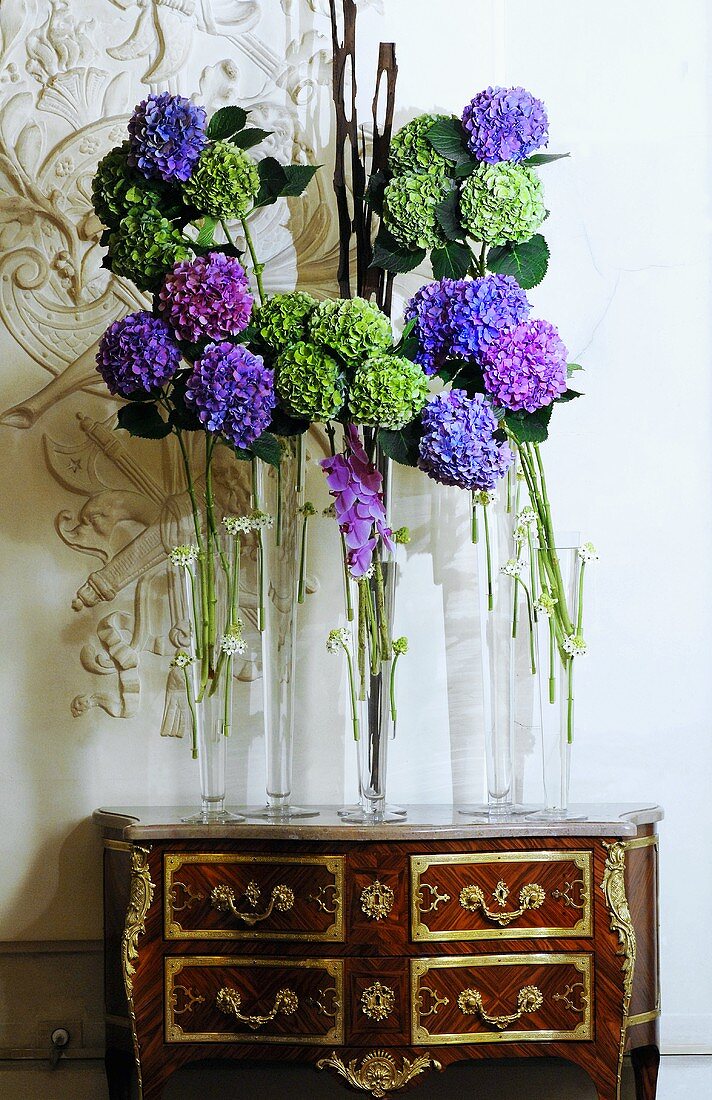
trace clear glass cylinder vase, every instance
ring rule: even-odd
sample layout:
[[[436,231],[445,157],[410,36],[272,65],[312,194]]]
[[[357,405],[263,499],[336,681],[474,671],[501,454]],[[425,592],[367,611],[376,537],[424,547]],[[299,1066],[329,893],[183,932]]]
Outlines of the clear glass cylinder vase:
[[[226,753],[233,722],[233,654],[224,640],[230,635],[239,641],[241,636],[236,605],[237,546],[235,541],[220,528],[211,535],[207,530],[202,533],[202,552],[183,567],[185,600],[190,629],[189,653],[177,657],[175,663],[183,668],[192,739],[192,755],[198,762],[201,798],[201,809],[185,821],[207,823],[245,820],[242,816],[226,811]]]
[[[537,816],[553,820],[572,819],[569,798],[575,717],[574,698],[574,682],[577,658],[566,652],[552,616],[539,613],[536,630],[541,740],[541,753],[544,808]],[[579,534],[572,533],[560,536],[555,552],[561,587],[566,599],[567,613],[575,626],[578,613],[580,562],[578,554]]]
[[[261,636],[264,735],[266,774],[266,805],[263,810],[251,815],[279,821],[295,817],[317,816],[318,811],[294,805],[291,801],[292,788],[295,715],[297,608],[303,596],[308,520],[304,507],[304,437],[283,437],[281,462],[278,468],[257,460],[254,465],[254,506],[270,516],[270,522],[258,531],[258,628]]]

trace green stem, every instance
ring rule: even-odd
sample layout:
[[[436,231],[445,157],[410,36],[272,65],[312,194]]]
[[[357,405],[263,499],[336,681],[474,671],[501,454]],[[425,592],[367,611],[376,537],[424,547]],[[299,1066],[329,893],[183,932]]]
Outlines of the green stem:
[[[573,741],[574,705],[573,674],[574,658],[569,656],[567,667],[567,741],[570,745]]]
[[[223,735],[226,737],[230,735],[232,704],[233,656],[226,656],[224,671],[224,698],[223,721]]]
[[[305,598],[305,579],[306,567],[307,545],[307,536],[309,513],[304,513],[303,518],[299,569],[298,590],[298,603],[303,605]]]
[[[487,272],[487,267],[486,258],[487,246],[484,241],[482,244],[479,260],[480,276],[485,279]]]
[[[296,489],[298,495],[304,490],[304,477],[305,473],[304,468],[304,433],[297,435],[296,450]]]
[[[198,754],[197,737],[197,719],[189,677],[188,668],[184,666],[183,671],[184,675],[187,700],[191,717],[192,755],[192,759],[197,759]]]
[[[477,509],[477,505],[474,491],[471,495],[471,540],[473,545],[477,544],[479,536],[478,528]]]
[[[361,700],[365,700],[366,696],[366,647],[367,629],[366,606],[365,599],[363,595],[362,585],[368,583],[364,581],[358,581],[358,650],[359,688],[359,696]]]
[[[384,581],[381,562],[378,557],[374,564],[374,574],[376,594],[376,605],[378,624],[380,632],[380,641],[382,654],[381,658],[382,662],[388,659],[391,649],[385,603],[385,596]]]
[[[275,544],[278,548],[281,544],[282,530],[282,487],[283,477],[281,460],[277,468],[277,498],[275,524]]]
[[[255,250],[254,244],[251,233],[248,226],[246,218],[242,218],[241,222],[246,242],[250,255],[257,284],[260,303],[264,303],[266,296],[262,275],[265,265],[258,260]]]
[[[257,628],[260,633],[264,630],[264,612],[265,608],[264,593],[264,547],[262,527],[258,527],[256,533],[257,553],[258,589],[257,620]],[[252,492],[253,508],[261,511],[261,500],[259,492],[259,477],[257,464],[260,459],[252,458]]]
[[[342,647],[346,655],[347,660],[352,719],[353,736],[355,741],[360,740],[360,731],[357,700],[354,676],[354,671],[352,658],[347,646],[342,643]]]
[[[578,584],[577,617],[577,634],[582,634],[583,610],[584,584],[585,564],[584,560],[580,560]]]
[[[483,506],[486,553],[487,584],[488,606],[488,611],[493,611],[494,606],[493,601],[493,587],[492,570],[491,549],[490,532],[488,510],[488,505]]]
[[[396,697],[395,693],[396,673],[396,668],[400,654],[396,653],[394,656],[391,667],[390,678],[390,699],[391,717],[395,727],[397,719]]]
[[[556,701],[556,642],[554,625],[551,619],[549,621],[549,703],[553,705]]]
[[[527,536],[529,556],[530,586],[532,605],[533,620],[536,624],[538,620],[538,614],[536,609],[537,591],[536,581],[537,579],[537,573],[532,536],[531,531],[531,525],[527,529]]]
[[[212,459],[215,443],[215,439],[210,439],[206,432],[206,510],[208,522],[208,527],[210,538],[219,557],[226,580],[229,580],[229,567],[227,557],[221,545],[218,533],[215,512],[212,476]]]
[[[379,643],[379,636],[376,624],[376,615],[371,588],[368,580],[362,580],[359,585],[362,599],[365,603],[367,628],[368,626],[370,672],[372,676],[377,676],[380,662]]]

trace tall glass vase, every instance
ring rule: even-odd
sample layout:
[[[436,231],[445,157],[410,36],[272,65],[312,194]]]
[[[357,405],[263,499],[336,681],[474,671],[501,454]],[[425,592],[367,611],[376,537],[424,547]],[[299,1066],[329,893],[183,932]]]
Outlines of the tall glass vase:
[[[200,811],[184,820],[199,823],[217,823],[229,821],[243,821],[244,817],[228,812],[225,807],[226,787],[226,754],[233,721],[233,658],[242,642],[237,603],[237,541],[216,530],[212,536],[205,530],[201,535],[202,551],[183,563],[185,601],[190,628],[189,653],[179,652],[173,664],[183,671],[192,737],[192,755],[198,762],[201,798]]]
[[[580,820],[582,815],[572,814],[569,804],[570,776],[574,737],[574,682],[577,658],[566,651],[556,632],[554,618],[540,615],[537,625],[538,674],[541,732],[541,752],[544,808],[535,816],[549,820]],[[567,606],[575,624],[578,614],[580,563],[578,552],[579,535],[571,533],[559,538],[555,553]]]
[[[304,437],[300,436],[282,439],[282,458],[278,469],[256,459],[254,467],[254,506],[267,514],[272,522],[258,530],[258,627],[261,636],[264,734],[266,769],[266,805],[263,810],[251,815],[277,821],[298,817],[316,816],[318,811],[294,805],[291,801],[295,715],[297,605],[300,594],[300,562],[303,570],[306,547],[307,525],[304,513]]]

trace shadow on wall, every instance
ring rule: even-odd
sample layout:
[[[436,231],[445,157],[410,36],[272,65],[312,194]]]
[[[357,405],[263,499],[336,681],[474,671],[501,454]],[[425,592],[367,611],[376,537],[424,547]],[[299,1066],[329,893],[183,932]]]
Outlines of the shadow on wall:
[[[498,1100],[553,1100],[595,1100],[596,1093],[593,1085],[580,1068],[556,1059],[537,1060],[529,1059],[525,1063],[510,1061],[455,1065],[442,1074],[428,1072],[419,1084],[409,1090],[409,1095],[436,1100],[461,1100],[465,1097],[497,1096]],[[175,1074],[165,1090],[164,1100],[194,1100],[208,1096],[260,1095],[261,1100],[282,1100],[286,1095],[310,1096],[315,1100],[333,1100],[354,1094],[326,1071],[317,1073],[310,1067],[273,1064],[219,1068],[213,1064],[185,1068]],[[633,1100],[635,1093],[631,1068],[625,1063],[621,1100]]]

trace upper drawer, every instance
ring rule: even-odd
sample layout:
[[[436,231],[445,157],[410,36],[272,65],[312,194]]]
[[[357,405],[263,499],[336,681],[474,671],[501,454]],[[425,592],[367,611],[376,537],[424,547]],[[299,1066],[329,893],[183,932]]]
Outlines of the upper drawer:
[[[164,859],[164,906],[166,939],[261,939],[341,942],[344,938],[343,898],[344,892],[344,858],[339,856],[304,855],[299,857],[216,853],[168,853]]]
[[[515,851],[461,855],[433,855],[411,856],[411,930],[414,941],[432,941],[529,938],[534,937],[587,937],[592,935],[591,853],[587,851]]]

